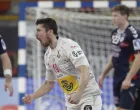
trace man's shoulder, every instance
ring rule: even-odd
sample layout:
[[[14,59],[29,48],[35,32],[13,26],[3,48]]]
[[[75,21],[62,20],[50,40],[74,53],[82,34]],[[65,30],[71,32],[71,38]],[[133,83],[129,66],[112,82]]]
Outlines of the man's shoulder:
[[[75,44],[77,44],[74,40],[67,38],[61,38],[61,45],[64,47],[71,46]]]
[[[134,37],[135,38],[137,38],[139,35],[139,30],[136,29],[133,25],[129,25],[126,32],[129,34],[127,35],[130,35]]]
[[[67,38],[60,38],[61,42],[66,43],[66,44],[76,42],[74,40]]]

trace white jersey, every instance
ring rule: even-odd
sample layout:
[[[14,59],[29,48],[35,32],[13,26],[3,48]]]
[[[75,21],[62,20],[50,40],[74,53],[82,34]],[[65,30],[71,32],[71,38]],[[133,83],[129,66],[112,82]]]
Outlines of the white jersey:
[[[93,72],[92,72],[87,59],[83,52],[83,51],[77,43],[72,40],[65,38],[59,38],[58,40],[57,47],[54,49],[52,49],[49,47],[45,54],[44,58],[46,69],[46,80],[52,81],[57,80],[59,84],[66,96],[67,98],[68,94],[69,94],[76,91],[78,89],[79,85],[80,78],[80,74],[76,68],[82,65],[85,65],[89,67],[90,79],[86,88],[84,92],[82,97],[88,96],[90,94],[96,95],[100,95],[101,93],[101,91],[98,86],[95,80],[95,78]]]

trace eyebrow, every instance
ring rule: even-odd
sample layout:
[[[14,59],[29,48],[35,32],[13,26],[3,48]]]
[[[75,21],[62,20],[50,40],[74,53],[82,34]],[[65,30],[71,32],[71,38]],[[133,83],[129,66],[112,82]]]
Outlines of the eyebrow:
[[[38,31],[41,30],[37,28],[36,30]]]

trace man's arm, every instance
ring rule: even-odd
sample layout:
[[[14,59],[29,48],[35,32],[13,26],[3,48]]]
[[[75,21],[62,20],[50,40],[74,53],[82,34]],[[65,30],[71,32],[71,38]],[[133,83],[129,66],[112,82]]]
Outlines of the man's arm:
[[[136,53],[138,54],[135,54],[135,58],[133,62],[132,66],[129,72],[128,72],[126,77],[122,84],[122,89],[128,89],[131,85],[131,81],[133,77],[138,71],[140,68],[140,53]]]
[[[88,68],[88,66],[84,65],[80,65],[82,66],[78,66],[77,69],[80,73],[80,78],[79,87],[77,91],[69,95],[71,96],[68,98],[68,102],[74,104],[78,104],[80,101],[83,93],[88,84],[90,75]]]
[[[133,62],[132,66],[126,77],[126,79],[128,79],[132,80],[133,76],[137,73],[140,68],[140,53],[136,54],[135,53],[135,58]]]
[[[103,78],[106,76],[113,67],[112,61],[112,57],[111,55],[106,65],[104,70],[101,75],[103,76]]]
[[[32,100],[34,100],[44,95],[49,92],[50,92],[53,87],[55,82],[51,81],[45,81],[42,85],[37,91],[32,94],[31,95]]]
[[[105,77],[113,67],[112,61],[112,57],[111,55],[106,65],[104,70],[101,74],[98,79],[98,84],[101,88],[102,87],[102,83]]]
[[[2,55],[1,53],[1,57],[0,55],[1,59],[4,72],[5,80],[6,78],[5,85],[5,89],[7,92],[7,88],[8,88],[10,92],[10,96],[14,95],[13,94],[12,80],[12,71],[11,62],[8,55],[6,54],[8,53],[3,53]]]
[[[79,87],[78,91],[82,93],[82,91],[83,93],[88,84],[90,75],[89,71],[88,66],[84,65],[80,65],[82,66],[77,67],[77,69],[80,73],[80,80]]]
[[[28,95],[27,93],[22,99],[22,100],[25,104],[29,104],[34,100],[41,97],[42,96],[46,94],[51,91],[51,90],[53,87],[55,82],[53,81],[48,81],[46,80],[37,91],[32,94]]]

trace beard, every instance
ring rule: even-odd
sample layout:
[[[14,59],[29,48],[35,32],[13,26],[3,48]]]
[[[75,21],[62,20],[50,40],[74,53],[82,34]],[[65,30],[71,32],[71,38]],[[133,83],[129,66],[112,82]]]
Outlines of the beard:
[[[48,47],[50,45],[47,43],[43,43],[41,44],[45,47]]]
[[[44,47],[48,47],[50,45],[50,41],[49,40],[47,41],[42,42],[44,41],[41,42],[41,43]]]
[[[39,40],[42,45],[42,46],[47,47],[49,46],[51,42],[50,39],[46,39],[48,40],[44,39],[44,40],[41,39]]]

